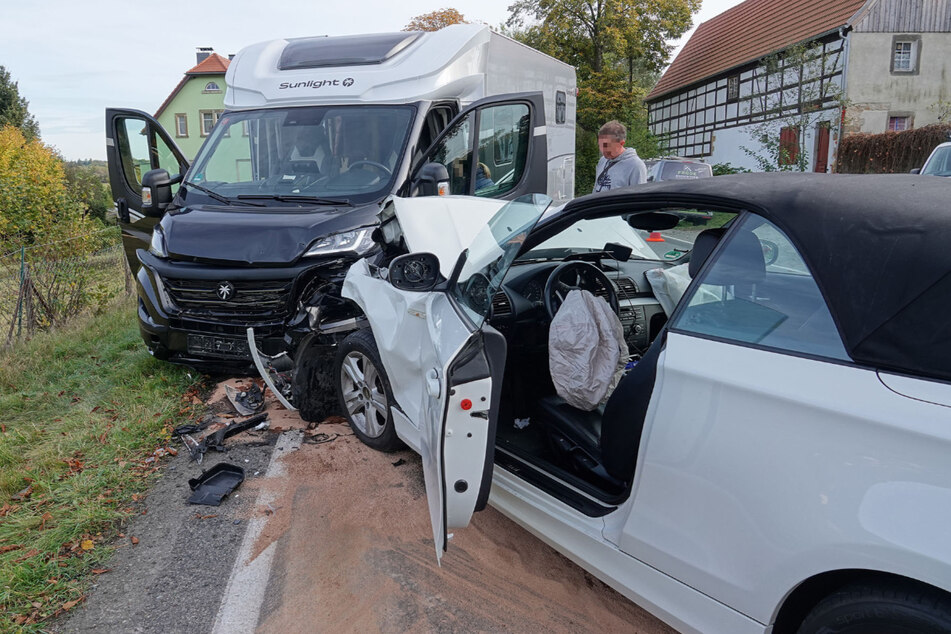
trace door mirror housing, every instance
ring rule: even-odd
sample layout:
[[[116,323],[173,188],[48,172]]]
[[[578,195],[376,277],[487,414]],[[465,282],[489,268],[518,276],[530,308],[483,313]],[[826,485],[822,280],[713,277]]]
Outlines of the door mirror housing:
[[[399,256],[392,261],[388,269],[387,280],[392,286],[400,290],[419,292],[426,292],[432,290],[440,280],[439,261],[436,255],[426,252],[422,252]]]
[[[909,171],[910,174],[920,174],[921,168],[914,168]]]
[[[142,211],[144,215],[151,217],[161,217],[173,198],[171,186],[182,181],[182,173],[170,178],[166,169],[154,169],[145,173],[142,178]]]
[[[413,180],[413,184],[418,196],[424,196],[449,195],[449,174],[446,166],[439,163],[430,162],[423,165]]]

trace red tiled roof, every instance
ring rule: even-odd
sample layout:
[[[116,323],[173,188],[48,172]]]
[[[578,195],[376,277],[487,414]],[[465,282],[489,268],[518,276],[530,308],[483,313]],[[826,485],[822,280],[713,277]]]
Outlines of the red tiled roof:
[[[197,75],[208,75],[212,74],[219,75],[225,74],[230,63],[230,60],[215,53],[211,53],[208,57],[186,72],[182,79],[160,106],[153,116],[157,118],[161,115],[170,103],[191,77]]]
[[[646,98],[652,100],[719,73],[755,60],[789,46],[832,31],[846,24],[866,2],[866,0],[747,0],[700,25]]]
[[[225,74],[230,63],[230,60],[216,53],[211,53],[208,57],[186,72],[186,75],[207,74]]]

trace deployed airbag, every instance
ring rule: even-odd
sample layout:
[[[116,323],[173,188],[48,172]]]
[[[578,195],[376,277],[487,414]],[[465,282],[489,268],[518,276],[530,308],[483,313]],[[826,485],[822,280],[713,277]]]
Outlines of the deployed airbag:
[[[549,362],[551,377],[558,395],[575,408],[590,412],[606,400],[620,379],[627,361],[628,349],[624,340],[622,323],[607,302],[583,290],[572,290],[568,294],[551,323],[549,333]]]
[[[669,317],[685,292],[691,281],[688,270],[688,264],[683,264],[666,269],[660,268],[648,270],[645,275],[652,288],[654,295],[661,305],[665,313]]]

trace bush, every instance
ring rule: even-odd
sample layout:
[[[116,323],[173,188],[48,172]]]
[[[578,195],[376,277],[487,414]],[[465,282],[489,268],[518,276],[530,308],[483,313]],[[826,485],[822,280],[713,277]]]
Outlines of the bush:
[[[856,134],[848,136],[840,142],[837,152],[835,171],[841,173],[906,173],[915,167],[921,167],[934,148],[939,144],[948,140],[948,136],[951,132],[951,124],[936,124],[916,129],[898,132],[887,132],[879,134]]]

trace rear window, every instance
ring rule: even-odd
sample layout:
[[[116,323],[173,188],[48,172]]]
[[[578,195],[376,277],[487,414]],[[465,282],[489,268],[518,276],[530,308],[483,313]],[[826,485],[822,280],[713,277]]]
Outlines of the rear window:
[[[681,162],[665,162],[661,162],[660,172],[655,180],[661,181],[674,180],[690,180],[712,176],[712,170],[710,165],[703,163]]]

